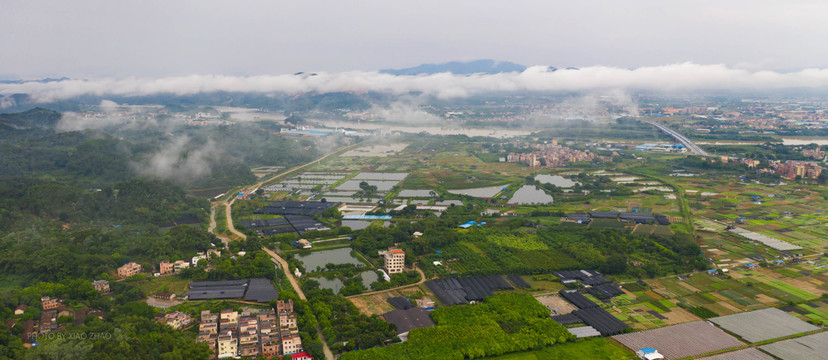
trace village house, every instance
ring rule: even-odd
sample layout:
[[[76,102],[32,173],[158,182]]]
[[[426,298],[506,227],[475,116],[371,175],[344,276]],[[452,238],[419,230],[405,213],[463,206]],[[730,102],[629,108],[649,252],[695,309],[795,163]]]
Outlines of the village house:
[[[161,292],[150,295],[154,298],[161,300],[170,300],[175,299],[176,295],[172,293]]]
[[[197,255],[192,258],[191,261],[192,266],[197,266],[198,262],[203,259],[209,259],[215,257],[219,257],[221,256],[221,252],[217,250],[213,249],[210,249],[205,252],[198,252]]]
[[[120,277],[125,278],[139,273],[143,270],[140,264],[127,262],[126,264],[122,266],[117,269],[118,274]]]
[[[405,252],[398,248],[391,247],[387,251],[382,253],[381,255],[384,256],[385,262],[384,266],[386,271],[389,275],[403,272],[405,265]]]
[[[165,314],[160,320],[160,322],[164,323],[176,329],[181,329],[189,325],[193,321],[191,316],[186,313],[176,311],[171,313]]]
[[[218,358],[223,358],[232,357],[236,359],[238,351],[238,341],[237,337],[232,333],[234,332],[228,330],[220,335],[217,340],[218,348]]]
[[[60,300],[58,299],[45,296],[46,297],[41,297],[42,307],[43,310],[47,310],[56,309],[60,304]]]
[[[173,263],[166,261],[162,261],[159,265],[159,273],[162,275],[166,275],[170,274],[177,273],[190,266],[190,262],[187,262],[182,260],[178,260]]]
[[[109,283],[107,280],[96,280],[92,282],[93,287],[98,291],[103,293],[107,293],[110,292],[110,288]]]

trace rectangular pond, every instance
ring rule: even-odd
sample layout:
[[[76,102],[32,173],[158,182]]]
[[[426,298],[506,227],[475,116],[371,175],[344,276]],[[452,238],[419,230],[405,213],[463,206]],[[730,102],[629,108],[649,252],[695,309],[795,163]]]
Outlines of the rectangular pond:
[[[554,185],[561,188],[569,188],[574,186],[579,183],[559,175],[548,175],[544,174],[535,176],[535,180],[541,183],[546,183]]]
[[[319,282],[320,288],[331,289],[336,295],[344,286],[344,282],[340,278],[334,277],[329,278],[323,277],[315,277],[310,279],[312,279]],[[370,284],[380,279],[375,270],[368,270],[370,271],[365,271],[358,274],[363,278],[362,282],[367,290],[365,291],[370,291]]]
[[[481,198],[492,198],[504,189],[508,185],[502,185],[500,186],[495,186],[478,188],[447,190],[449,193],[464,195]]]
[[[324,269],[327,263],[340,264],[352,264],[360,266],[365,264],[364,263],[351,254],[352,248],[340,248],[338,249],[315,251],[304,254],[297,254],[296,258],[300,261],[307,272],[312,272],[317,270],[317,268]]]

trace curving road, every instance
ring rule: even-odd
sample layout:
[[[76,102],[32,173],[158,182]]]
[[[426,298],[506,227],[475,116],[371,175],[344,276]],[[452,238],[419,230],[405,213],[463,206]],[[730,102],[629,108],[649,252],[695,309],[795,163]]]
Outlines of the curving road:
[[[669,135],[686,147],[689,151],[695,155],[709,156],[709,154],[707,153],[697,145],[684,136],[673,130],[663,125],[654,122],[648,121],[647,123],[657,128],[663,132]]]
[[[232,219],[232,205],[235,201],[237,197],[233,197],[230,201],[215,202],[211,208],[209,231],[218,237],[226,244],[229,239],[225,237],[215,234],[216,223],[215,220],[216,213],[215,208],[219,205],[224,205],[227,227],[229,231],[243,239],[247,239],[247,236],[235,229]],[[266,247],[261,248],[274,259],[276,259],[300,299],[305,300],[307,299],[298,282],[290,271],[287,262],[277,254]],[[305,164],[297,166],[271,177],[266,180],[262,180],[255,184],[252,188],[258,188],[268,181],[275,179],[319,162],[331,156],[361,145],[359,142],[358,144],[347,146]],[[323,346],[323,351],[327,360],[334,360],[335,358],[324,337],[319,326],[317,326],[317,334]]]

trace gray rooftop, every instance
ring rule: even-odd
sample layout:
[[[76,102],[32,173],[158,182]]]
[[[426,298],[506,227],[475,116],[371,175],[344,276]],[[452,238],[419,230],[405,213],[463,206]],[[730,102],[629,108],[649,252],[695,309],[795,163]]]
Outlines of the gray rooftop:
[[[768,340],[791,335],[798,334],[819,329],[817,327],[805,322],[776,308],[768,308],[749,312],[736,314],[713,318],[709,320],[726,330],[739,336],[752,343]]]
[[[774,358],[766,354],[755,348],[749,348],[745,349],[729,352],[724,353],[708,357],[701,358],[698,360],[774,360]]]
[[[568,328],[567,330],[578,338],[592,337],[597,336],[601,336],[600,332],[594,328],[590,326],[582,326],[584,327]]]
[[[430,193],[434,190],[413,190],[407,189],[405,190],[401,190],[398,195],[398,197],[422,197],[424,198],[431,197]]]
[[[632,333],[616,335],[611,337],[633,351],[643,348],[652,347],[669,359],[674,359],[694,356],[744,345],[744,344],[708,322],[702,321],[694,321],[686,323],[648,330]]]
[[[361,172],[352,179],[357,180],[393,180],[400,181],[404,180],[408,173],[388,173],[366,172]]]
[[[770,353],[784,360],[813,359],[828,359],[828,331],[806,336],[777,342],[766,345],[760,346],[762,350]]]

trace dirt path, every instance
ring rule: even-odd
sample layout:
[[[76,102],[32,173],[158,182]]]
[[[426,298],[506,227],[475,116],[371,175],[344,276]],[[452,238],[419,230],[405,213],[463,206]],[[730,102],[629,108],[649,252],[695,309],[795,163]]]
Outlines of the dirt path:
[[[247,239],[247,236],[235,229],[232,219],[232,212],[231,208],[236,199],[234,197],[225,207],[225,213],[228,230],[232,233],[238,236],[243,239]]]
[[[215,220],[215,208],[219,205],[224,205],[227,227],[229,231],[243,239],[247,239],[247,236],[235,229],[232,217],[232,205],[236,199],[235,197],[228,202],[225,201],[214,203],[211,209],[209,232],[213,233],[223,241],[226,248],[229,239],[215,234],[216,223]],[[319,162],[329,157],[359,146],[362,144],[355,144],[340,149],[303,165],[300,165],[264,180],[258,182],[251,188],[259,188],[267,182]],[[298,282],[290,271],[287,262],[270,249],[263,247],[262,249],[272,257],[277,260],[298,296],[303,300],[307,299]],[[317,326],[317,334],[323,346],[323,351],[327,360],[334,360],[335,358],[324,337],[319,326]],[[424,274],[420,271],[422,277],[424,278]]]
[[[419,282],[412,284],[402,286],[383,290],[369,292],[348,296],[345,298],[351,299],[357,297],[369,295],[374,295],[393,291],[398,290],[402,290],[418,286],[426,281],[426,278],[424,272],[416,266],[413,268],[420,274],[421,278]]]
[[[280,266],[290,282],[292,286],[297,293],[300,299],[307,300],[307,299],[298,282],[290,271],[287,262],[277,254],[271,250],[265,247],[261,247],[265,252],[280,263]],[[327,343],[325,338],[322,333],[321,329],[317,324],[317,334],[323,346],[323,351],[327,360],[334,360],[335,358]]]
[[[287,262],[277,254],[271,250],[263,246],[262,250],[275,259],[279,262],[280,266],[294,289],[297,293],[300,299],[305,300],[307,299],[305,295],[301,289],[298,282],[290,271]]]
[[[215,211],[216,205],[212,205],[210,209],[210,221],[209,223],[208,232],[213,233],[215,232],[216,225],[215,216]]]
[[[341,240],[350,239],[351,236],[342,236],[338,237],[329,239],[314,241],[313,240],[313,244],[319,243],[323,243],[333,241]]]

